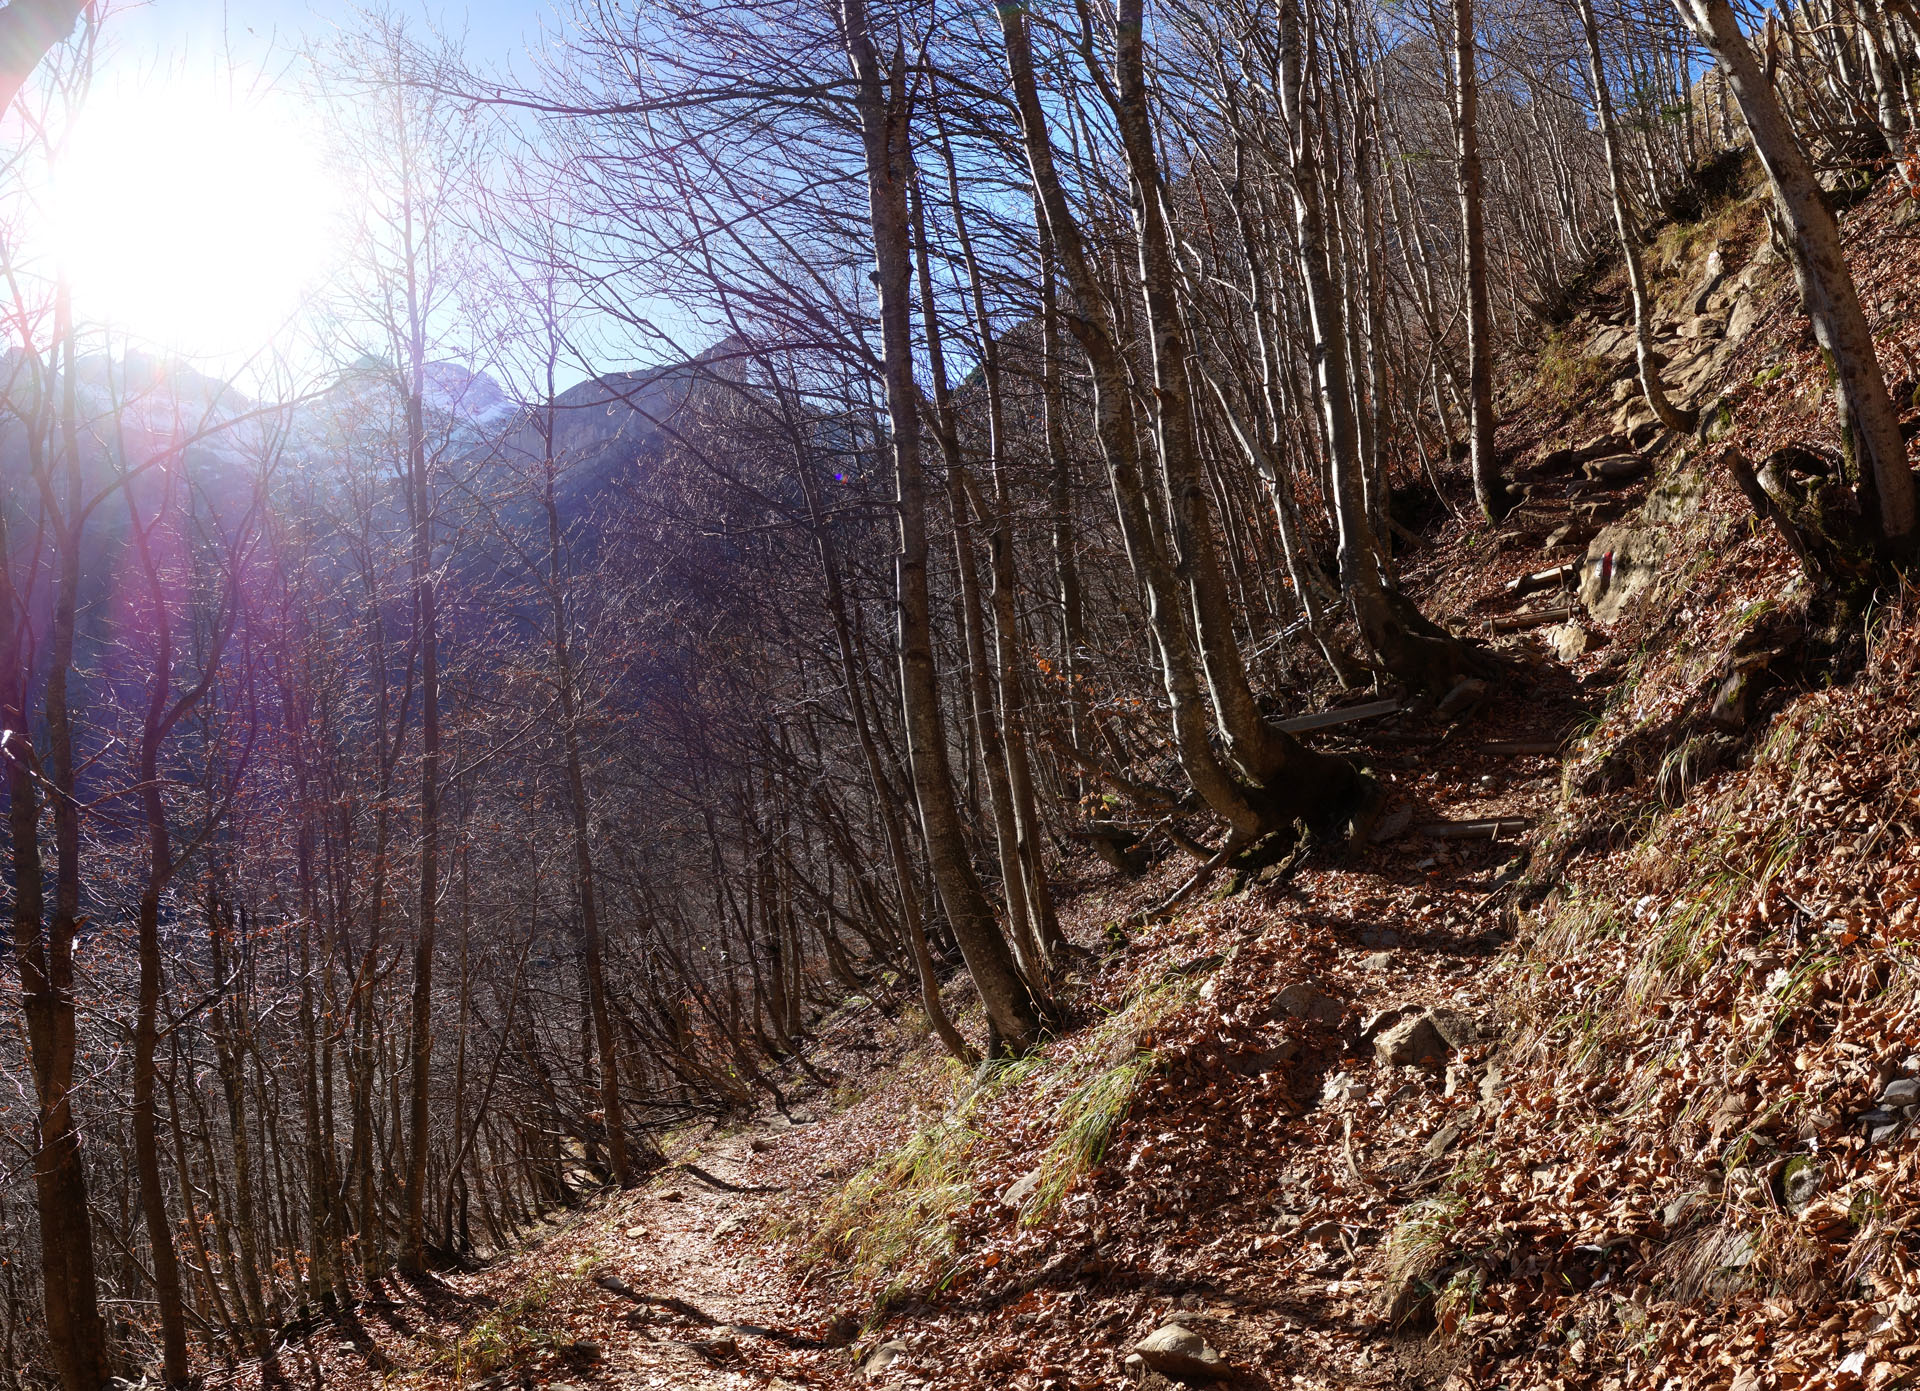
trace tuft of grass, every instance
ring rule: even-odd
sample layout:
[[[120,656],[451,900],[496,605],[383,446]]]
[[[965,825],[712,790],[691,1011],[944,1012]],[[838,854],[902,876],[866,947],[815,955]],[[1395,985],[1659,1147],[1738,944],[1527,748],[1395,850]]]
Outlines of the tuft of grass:
[[[1054,1208],[1079,1179],[1103,1161],[1115,1130],[1130,1109],[1140,1085],[1156,1066],[1155,1054],[1143,1051],[1116,1066],[1103,1071],[1069,1093],[1054,1113],[1060,1131],[1041,1161],[1042,1180],[1022,1215],[1022,1224],[1032,1224]]]
[[[1555,332],[1550,335],[1540,350],[1536,372],[1537,395],[1556,412],[1569,411],[1601,387],[1612,374],[1613,364],[1602,358],[1590,357],[1580,352],[1566,335]]]
[[[1104,1020],[1090,1027],[1071,1049],[1057,1048],[991,1065],[979,1079],[943,1059],[930,1085],[950,1092],[940,1115],[850,1178],[828,1202],[777,1225],[774,1235],[793,1244],[802,1274],[877,1292],[876,1302],[882,1309],[902,1296],[944,1286],[957,1269],[957,1217],[983,1195],[979,1172],[989,1157],[987,1109],[1011,1104],[1025,1114],[1048,1114],[1054,1134],[1040,1160],[1041,1180],[1022,1210],[1022,1222],[1035,1223],[1052,1210],[1084,1175],[1100,1163],[1140,1089],[1158,1064],[1149,1040],[1154,1026],[1196,997],[1206,977],[1174,975],[1143,987]]]
[[[432,1359],[432,1366],[448,1368],[456,1381],[462,1384],[469,1378],[485,1378],[505,1368],[522,1364],[553,1342],[554,1336],[542,1318],[555,1293],[556,1283],[552,1278],[538,1279],[461,1333]]]
[[[879,1284],[882,1307],[911,1288],[942,1285],[951,1274],[955,1245],[954,1218],[977,1198],[972,1157],[983,1135],[973,1122],[982,1105],[1027,1081],[1039,1064],[1038,1056],[995,1065],[977,1085],[955,1065],[946,1068],[947,1081],[956,1094],[943,1114],[853,1176],[824,1208],[785,1224],[778,1235],[799,1240],[798,1265],[808,1276],[828,1270],[859,1285]]]

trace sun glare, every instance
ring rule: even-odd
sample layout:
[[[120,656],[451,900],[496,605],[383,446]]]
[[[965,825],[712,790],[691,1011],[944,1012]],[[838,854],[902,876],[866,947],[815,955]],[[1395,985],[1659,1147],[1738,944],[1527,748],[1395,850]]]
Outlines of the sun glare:
[[[334,259],[341,235],[342,199],[326,166],[318,129],[294,98],[277,92],[233,94],[230,80],[208,73],[198,81],[182,76],[95,91],[54,169],[55,251],[71,279],[77,312],[160,348],[208,358],[254,353],[278,334]]]

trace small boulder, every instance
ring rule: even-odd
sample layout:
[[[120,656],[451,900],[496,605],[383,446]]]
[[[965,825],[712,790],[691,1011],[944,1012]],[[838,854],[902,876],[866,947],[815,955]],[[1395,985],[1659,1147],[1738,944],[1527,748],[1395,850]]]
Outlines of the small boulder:
[[[1378,845],[1394,840],[1406,832],[1413,819],[1413,808],[1410,802],[1402,802],[1386,813],[1372,831],[1370,839]]]
[[[1487,693],[1488,685],[1486,681],[1476,678],[1467,678],[1454,686],[1440,702],[1436,709],[1436,714],[1440,719],[1449,721],[1462,717],[1478,706]]]
[[[1903,1078],[1888,1082],[1879,1098],[1879,1106],[1885,1110],[1920,1105],[1920,1078]]]
[[[1508,1078],[1505,1071],[1497,1062],[1489,1066],[1480,1083],[1479,1094],[1482,1102],[1491,1105],[1508,1089]]]
[[[1295,982],[1283,988],[1274,999],[1273,1010],[1276,1015],[1331,1024],[1338,1023],[1343,1013],[1341,1002],[1310,982]]]
[[[1585,467],[1585,474],[1590,479],[1604,483],[1617,484],[1637,479],[1651,470],[1651,461],[1642,453],[1618,453],[1591,461]]]
[[[1580,622],[1568,622],[1547,628],[1543,635],[1548,646],[1558,660],[1564,663],[1570,663],[1585,655],[1592,647],[1592,632]]]
[[[1451,1049],[1460,1050],[1470,1048],[1487,1036],[1487,1032],[1473,1016],[1463,1011],[1441,1006],[1437,1006],[1427,1011],[1427,1016]]]
[[[1037,1191],[1042,1179],[1042,1170],[1037,1167],[1009,1186],[1002,1196],[1002,1203],[1013,1208],[1023,1208]]]
[[[1360,963],[1361,969],[1376,973],[1388,971],[1394,966],[1394,958],[1391,952],[1385,951],[1378,951],[1365,956]]]
[[[1223,1356],[1200,1336],[1177,1324],[1169,1324],[1149,1335],[1134,1347],[1133,1353],[1141,1358],[1150,1369],[1175,1380],[1188,1383],[1202,1383],[1230,1378],[1234,1370]]]
[[[1375,1041],[1375,1059],[1384,1066],[1432,1065],[1443,1061],[1449,1053],[1448,1043],[1429,1015],[1422,1014],[1409,1019],[1405,1019],[1382,1032]]]
[[[1345,1072],[1341,1072],[1329,1077],[1323,1085],[1322,1094],[1323,1100],[1329,1103],[1364,1100],[1369,1091],[1365,1083]]]
[[[1737,345],[1750,335],[1759,322],[1760,312],[1757,302],[1751,295],[1741,294],[1735,301],[1724,331],[1726,341],[1730,345]]]
[[[862,1364],[862,1373],[868,1379],[877,1378],[896,1362],[910,1352],[908,1345],[900,1340],[890,1340],[877,1345]]]

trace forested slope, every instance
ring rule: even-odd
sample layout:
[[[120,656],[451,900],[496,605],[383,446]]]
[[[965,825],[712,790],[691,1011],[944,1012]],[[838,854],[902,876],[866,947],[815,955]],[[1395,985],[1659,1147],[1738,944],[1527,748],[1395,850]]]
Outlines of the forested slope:
[[[230,390],[130,355],[16,240],[4,417],[6,880],[22,1027],[8,1036],[0,1377],[85,1391],[148,1374],[164,1382],[1015,1385],[1894,1386],[1917,1373],[1909,1191],[1914,1174],[1913,475],[1911,84],[1920,35],[1910,6],[1328,4],[874,8],[586,7],[527,85],[379,15],[310,60],[367,207],[319,379]],[[47,161],[84,88],[93,17],[27,88],[17,165]]]

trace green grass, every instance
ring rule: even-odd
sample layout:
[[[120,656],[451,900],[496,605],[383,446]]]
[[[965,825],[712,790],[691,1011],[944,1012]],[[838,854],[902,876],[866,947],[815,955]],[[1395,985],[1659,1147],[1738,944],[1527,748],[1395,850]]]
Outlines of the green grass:
[[[502,1369],[523,1363],[552,1342],[554,1334],[544,1326],[544,1313],[555,1292],[557,1282],[551,1277],[537,1280],[463,1332],[435,1356],[431,1365],[449,1369],[456,1380],[463,1383],[469,1378],[485,1378]]]

